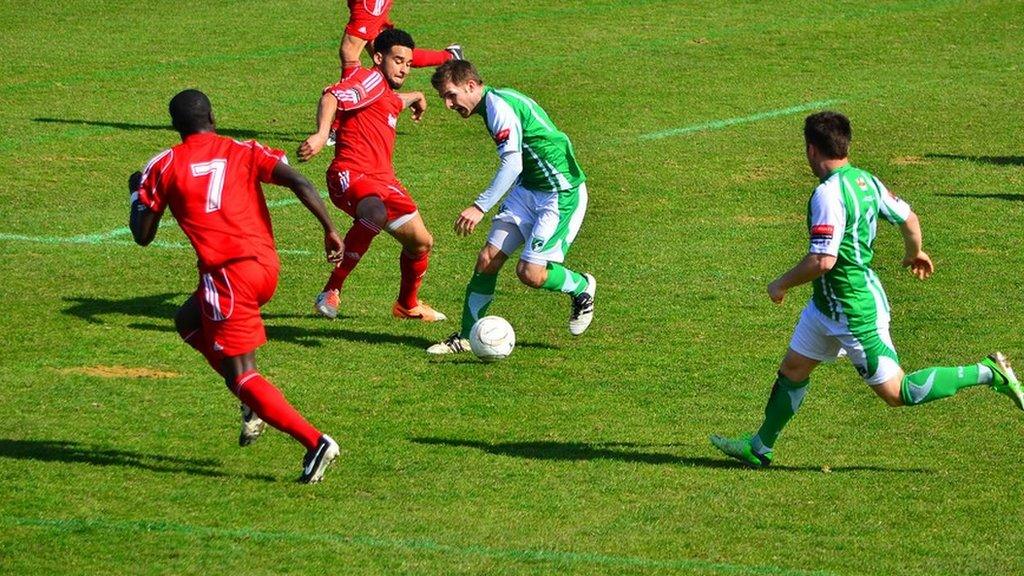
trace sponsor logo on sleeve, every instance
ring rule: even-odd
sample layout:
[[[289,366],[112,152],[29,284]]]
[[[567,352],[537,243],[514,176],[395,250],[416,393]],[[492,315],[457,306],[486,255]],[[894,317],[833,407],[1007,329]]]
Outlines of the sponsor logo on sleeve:
[[[830,224],[818,224],[811,227],[810,231],[812,239],[830,240],[832,238],[834,230],[834,226]]]
[[[818,224],[812,226],[810,230],[811,239],[810,240],[813,248],[827,249],[832,240],[834,231],[834,226],[830,224]]]
[[[508,141],[510,134],[510,128],[505,128],[494,134],[493,138],[496,144],[499,145],[503,144]]]

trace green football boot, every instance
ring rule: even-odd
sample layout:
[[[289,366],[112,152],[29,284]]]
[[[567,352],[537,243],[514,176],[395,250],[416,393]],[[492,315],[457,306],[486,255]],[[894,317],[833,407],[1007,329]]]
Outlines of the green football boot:
[[[1000,352],[994,352],[980,362],[992,370],[993,376],[991,384],[992,390],[1010,397],[1019,409],[1024,410],[1024,391],[1020,382],[1013,371],[1007,358]]]
[[[764,468],[771,464],[774,453],[770,451],[764,454],[758,454],[753,451],[751,443],[752,436],[749,435],[734,439],[727,438],[719,435],[711,435],[710,440],[715,447],[725,454],[749,466],[756,468]]]

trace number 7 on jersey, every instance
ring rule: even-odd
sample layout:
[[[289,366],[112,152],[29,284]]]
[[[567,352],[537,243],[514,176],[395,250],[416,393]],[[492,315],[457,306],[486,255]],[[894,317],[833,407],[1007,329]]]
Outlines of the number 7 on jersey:
[[[191,173],[193,177],[210,176],[207,191],[206,213],[211,213],[219,210],[221,206],[222,195],[225,178],[227,159],[216,159],[206,162],[190,164]]]

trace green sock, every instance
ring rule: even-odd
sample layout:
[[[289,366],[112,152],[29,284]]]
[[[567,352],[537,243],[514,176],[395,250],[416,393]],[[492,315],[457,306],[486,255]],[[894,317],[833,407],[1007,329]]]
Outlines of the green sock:
[[[986,384],[992,381],[992,371],[986,366],[979,364],[967,366],[926,368],[904,376],[901,384],[901,397],[905,405],[917,405],[952,396],[960,389],[981,384]]]
[[[474,323],[483,316],[493,299],[497,280],[497,274],[474,273],[466,289],[460,334],[463,338],[467,338]]]
[[[755,449],[762,449],[762,451],[770,451],[782,430],[798,410],[806,394],[809,378],[801,382],[794,382],[779,373],[772,388],[765,410],[765,419],[752,441]]]
[[[549,291],[566,293],[576,297],[587,289],[587,280],[583,275],[568,269],[557,263],[547,263],[548,276],[541,288]]]

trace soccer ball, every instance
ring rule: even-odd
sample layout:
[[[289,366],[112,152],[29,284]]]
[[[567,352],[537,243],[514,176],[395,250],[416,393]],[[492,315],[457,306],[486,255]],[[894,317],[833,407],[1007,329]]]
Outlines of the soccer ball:
[[[472,327],[469,336],[470,347],[475,355],[484,362],[493,362],[509,357],[515,345],[515,333],[510,323],[501,317],[495,316],[487,316],[479,319]]]

